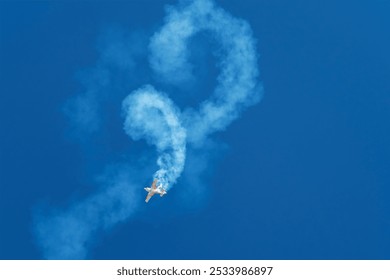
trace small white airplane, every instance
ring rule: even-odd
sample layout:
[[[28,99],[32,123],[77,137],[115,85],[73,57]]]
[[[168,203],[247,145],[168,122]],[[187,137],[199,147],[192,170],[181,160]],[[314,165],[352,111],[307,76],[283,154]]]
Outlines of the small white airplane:
[[[157,182],[157,178],[156,180],[155,178],[151,186],[152,187],[148,187],[144,188],[148,193],[146,197],[146,198],[145,202],[147,203],[153,195],[157,193],[160,194],[161,197],[167,193],[166,190],[161,187],[162,186],[158,187],[156,186]]]

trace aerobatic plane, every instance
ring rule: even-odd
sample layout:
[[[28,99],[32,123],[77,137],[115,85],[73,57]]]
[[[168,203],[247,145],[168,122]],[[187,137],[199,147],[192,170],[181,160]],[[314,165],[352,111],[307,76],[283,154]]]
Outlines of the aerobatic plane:
[[[161,187],[162,186],[157,187],[157,179],[154,179],[154,180],[151,186],[149,187],[144,188],[148,193],[146,197],[145,202],[147,203],[154,194],[160,194],[161,197],[167,193],[166,190]]]

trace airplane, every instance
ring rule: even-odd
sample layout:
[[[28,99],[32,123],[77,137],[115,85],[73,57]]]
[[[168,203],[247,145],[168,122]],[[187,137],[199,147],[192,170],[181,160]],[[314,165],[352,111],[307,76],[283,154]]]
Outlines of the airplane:
[[[167,193],[166,190],[161,187],[157,187],[156,185],[157,183],[157,179],[154,179],[153,183],[152,183],[151,187],[148,187],[144,188],[148,193],[146,197],[146,198],[145,202],[148,203],[148,202],[153,195],[157,193],[160,194],[161,197]]]

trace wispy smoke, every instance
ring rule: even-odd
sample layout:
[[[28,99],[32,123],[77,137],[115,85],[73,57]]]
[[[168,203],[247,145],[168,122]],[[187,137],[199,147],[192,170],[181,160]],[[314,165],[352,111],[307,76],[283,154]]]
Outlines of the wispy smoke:
[[[199,108],[186,108],[181,111],[168,96],[150,85],[146,85],[130,93],[122,102],[122,113],[125,119],[124,130],[134,141],[144,139],[150,145],[155,146],[158,154],[157,164],[158,170],[150,171],[165,190],[171,188],[177,181],[185,167],[186,149],[190,151],[187,156],[197,154],[203,149],[203,154],[207,154],[210,148],[210,142],[204,141],[214,132],[224,130],[233,120],[237,118],[242,110],[260,100],[262,92],[262,87],[258,80],[257,56],[251,30],[247,22],[234,18],[222,9],[215,6],[212,0],[195,0],[181,3],[176,7],[169,7],[163,26],[151,38],[148,51],[150,66],[162,82],[171,85],[177,85],[196,80],[189,58],[192,50],[188,40],[200,32],[207,32],[221,46],[216,52],[217,69],[221,72],[217,78],[217,86],[208,99],[200,104]],[[121,171],[121,176],[116,176],[113,183],[105,185],[100,192],[71,206],[65,211],[49,215],[38,215],[36,225],[37,238],[46,258],[60,259],[64,258],[77,259],[86,257],[88,248],[95,233],[102,229],[106,229],[129,218],[134,212],[137,206],[135,195],[136,189],[143,189],[135,183],[131,183],[135,179],[140,180],[140,175],[134,174],[132,178]],[[75,121],[98,130],[99,109],[108,96],[103,99],[97,96],[108,83],[116,83],[109,67],[104,67],[106,80],[95,84],[89,92],[76,99],[76,114],[71,115]],[[122,42],[116,36],[115,44],[109,44],[100,61],[111,61],[117,66],[115,71],[133,69],[134,65],[131,47],[128,54],[123,54],[124,47],[130,44]],[[189,176],[200,173],[204,168],[194,168],[193,172],[184,172]],[[201,183],[198,177],[196,180],[187,178],[186,182],[193,183],[198,187]],[[204,165],[208,157],[203,156],[190,162],[195,163],[201,161]],[[136,169],[143,169],[138,163]]]
[[[104,115],[105,109],[109,103],[117,97],[123,98],[122,90],[127,88],[125,85],[132,83],[136,80],[141,80],[140,71],[134,71],[140,57],[145,55],[144,49],[147,45],[148,41],[144,34],[140,32],[128,33],[120,27],[114,26],[106,27],[98,39],[97,50],[99,57],[95,66],[76,73],[76,77],[80,82],[84,88],[83,92],[68,100],[64,106],[64,112],[71,125],[73,137],[80,139],[84,137],[88,140],[91,140],[86,136],[95,134],[101,130],[106,116]]]
[[[41,212],[35,213],[35,229],[38,245],[42,248],[44,258],[49,259],[85,259],[88,255],[88,248],[93,243],[94,235],[103,229],[106,230],[119,223],[124,221],[136,211],[138,199],[136,199],[137,185],[132,179],[132,172],[123,168],[117,168],[116,174],[109,175],[105,175],[103,181],[104,186],[101,190],[87,198],[72,205],[65,211],[61,212]]]

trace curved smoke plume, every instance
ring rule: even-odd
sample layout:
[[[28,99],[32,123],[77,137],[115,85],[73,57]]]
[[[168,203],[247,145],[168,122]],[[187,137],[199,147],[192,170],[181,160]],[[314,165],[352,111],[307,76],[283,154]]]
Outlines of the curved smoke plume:
[[[154,175],[161,187],[167,190],[174,184],[184,168],[186,144],[186,134],[185,129],[181,126],[179,118],[179,111],[170,99],[162,93],[157,92],[154,88],[149,85],[137,90],[126,97],[122,105],[125,116],[124,128],[127,134],[135,140],[137,140],[143,137],[147,140],[149,144],[155,145],[159,154],[157,163],[160,168]]]
[[[157,164],[160,168],[154,175],[163,188],[168,189],[177,181],[183,170],[186,157],[186,140],[188,146],[204,147],[204,142],[211,133],[225,129],[233,120],[237,118],[242,110],[260,100],[262,89],[258,79],[257,57],[252,32],[247,22],[235,18],[214,4],[212,0],[195,0],[188,3],[168,8],[164,25],[153,35],[149,44],[150,66],[165,83],[174,84],[196,79],[192,73],[192,67],[188,61],[191,51],[188,40],[203,30],[213,36],[220,46],[216,56],[217,66],[220,70],[215,90],[211,93],[209,99],[201,103],[198,109],[187,108],[181,112],[166,94],[159,92],[149,85],[144,86],[128,95],[122,102],[122,109],[125,118],[124,130],[134,140],[145,139],[147,143],[156,147],[158,154]],[[95,233],[113,226],[117,223],[126,220],[135,213],[138,202],[142,201],[135,191],[140,181],[144,181],[143,177],[137,173],[129,175],[129,171],[118,168],[120,176],[116,176],[111,183],[106,182],[103,188],[85,199],[72,204],[67,209],[50,214],[39,213],[36,217],[35,230],[39,246],[43,249],[45,258],[60,259],[78,259],[87,257],[87,250]],[[87,118],[74,115],[75,122],[86,119],[89,125],[100,115],[87,113],[97,104],[87,104],[93,101],[102,103],[101,99],[94,96],[106,90],[105,86],[96,83],[86,99],[76,104],[87,114]],[[114,76],[124,70],[122,65],[113,64],[114,70],[110,68],[104,69]],[[115,61],[125,62],[130,56],[117,52],[115,56]],[[112,58],[112,48],[108,47],[107,51]],[[132,45],[127,42],[118,46]],[[143,169],[136,166],[135,170]]]

